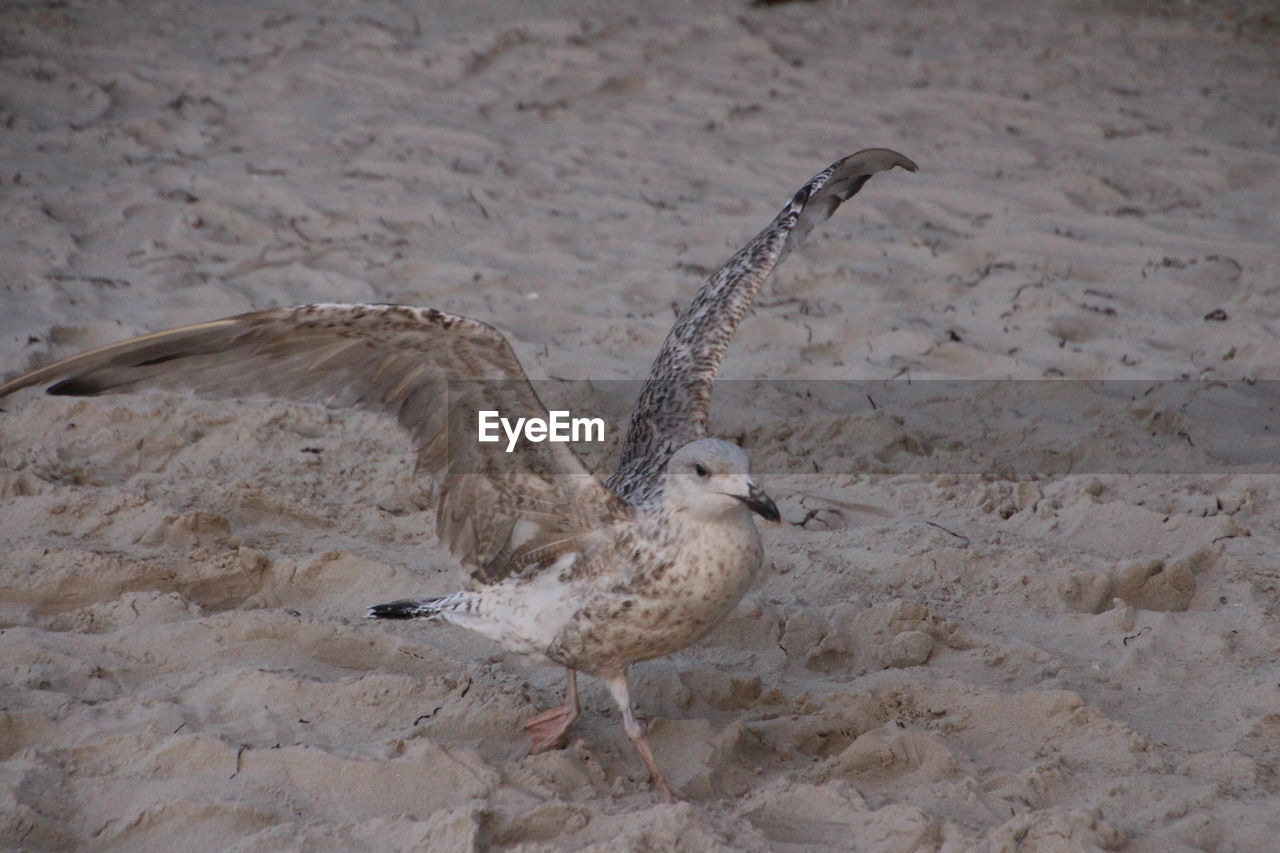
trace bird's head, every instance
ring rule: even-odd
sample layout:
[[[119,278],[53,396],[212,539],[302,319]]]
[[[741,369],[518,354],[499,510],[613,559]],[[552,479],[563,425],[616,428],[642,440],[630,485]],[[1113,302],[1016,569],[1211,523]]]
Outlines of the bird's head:
[[[733,512],[751,511],[771,521],[779,521],[780,514],[775,504],[756,483],[751,475],[749,459],[745,451],[733,443],[717,439],[699,439],[684,446],[671,457],[667,466],[664,498],[673,508],[706,518],[720,517]]]

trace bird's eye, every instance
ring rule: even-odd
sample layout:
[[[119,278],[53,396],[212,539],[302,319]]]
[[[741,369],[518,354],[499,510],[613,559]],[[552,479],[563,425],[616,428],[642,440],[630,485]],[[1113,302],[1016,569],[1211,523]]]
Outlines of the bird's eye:
[[[695,473],[699,477],[706,477],[708,473],[707,469],[700,463],[695,463],[694,468]]]

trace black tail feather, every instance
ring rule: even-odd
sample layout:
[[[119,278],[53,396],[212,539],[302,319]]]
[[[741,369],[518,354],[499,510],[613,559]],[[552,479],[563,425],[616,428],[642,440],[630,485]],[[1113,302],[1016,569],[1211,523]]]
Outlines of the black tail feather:
[[[377,605],[369,607],[366,613],[366,618],[377,619],[411,619],[429,615],[429,601],[405,599]]]

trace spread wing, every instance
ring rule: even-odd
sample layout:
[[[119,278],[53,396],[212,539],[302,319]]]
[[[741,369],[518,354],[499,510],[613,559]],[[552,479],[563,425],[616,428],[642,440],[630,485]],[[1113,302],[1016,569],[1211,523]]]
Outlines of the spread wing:
[[[677,319],[652,366],[633,412],[618,469],[606,484],[618,494],[633,503],[641,503],[653,494],[671,454],[688,442],[706,436],[712,381],[734,332],[766,279],[794,248],[800,246],[815,225],[827,219],[845,201],[857,193],[872,175],[897,167],[914,172],[918,167],[904,155],[885,149],[866,149],[834,163],[801,188],[769,225],[712,274]]]
[[[256,312],[160,332],[101,347],[28,373],[0,386],[0,398],[18,389],[55,381],[48,393],[79,396],[152,389],[187,390],[201,397],[278,399],[366,409],[394,416],[412,438],[418,469],[434,476],[438,489],[437,526],[440,539],[471,571],[473,583],[488,584],[535,571],[580,548],[597,530],[631,516],[631,508],[592,476],[567,443],[526,443],[509,454],[504,445],[477,442],[478,410],[496,410],[506,418],[547,416],[506,338],[492,326],[470,318],[406,306],[321,304]]]

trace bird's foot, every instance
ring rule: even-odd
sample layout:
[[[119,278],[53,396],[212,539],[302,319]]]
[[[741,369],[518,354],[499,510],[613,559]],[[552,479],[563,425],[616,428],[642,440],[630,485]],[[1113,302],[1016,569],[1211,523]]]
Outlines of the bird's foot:
[[[652,779],[656,791],[663,797],[667,804],[677,804],[684,801],[673,793],[664,780],[659,776]]]
[[[541,713],[528,720],[524,726],[531,736],[532,740],[531,755],[565,747],[568,737],[568,732],[579,712],[571,706],[558,706]]]
[[[628,726],[628,732],[638,752],[650,774],[653,786],[668,804],[675,804],[683,801],[671,791],[659,768],[646,735],[647,726],[645,722],[634,718],[635,727]]]

